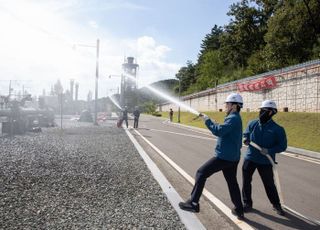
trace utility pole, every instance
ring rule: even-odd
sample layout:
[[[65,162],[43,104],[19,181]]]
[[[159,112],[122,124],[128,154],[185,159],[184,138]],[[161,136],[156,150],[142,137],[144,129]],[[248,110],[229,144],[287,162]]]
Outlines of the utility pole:
[[[180,102],[181,92],[181,80],[179,77],[179,100]],[[178,123],[180,123],[180,105],[178,108]]]
[[[91,45],[79,44],[75,44],[74,47],[79,46],[87,47],[96,48],[96,68],[95,85],[95,95],[94,112],[94,125],[98,125],[97,120],[97,113],[98,107],[97,103],[98,97],[98,87],[99,69],[99,39],[97,39],[97,42],[95,46]]]
[[[79,87],[79,83],[76,83],[75,86],[75,101],[78,101],[78,93]]]
[[[120,105],[123,109],[125,105],[124,106],[124,102],[125,94],[124,96],[125,92],[125,78],[124,74],[121,74],[121,88],[120,101]]]
[[[11,81],[10,79],[9,86],[9,97],[10,99],[12,89],[11,86]]]
[[[63,127],[62,129],[63,118],[63,94],[61,91],[60,96],[60,127],[62,131]]]
[[[99,39],[97,39],[96,52],[96,70],[95,87],[95,102],[94,106],[95,110],[94,113],[94,125],[98,125],[97,120],[97,108],[98,92],[98,86],[99,70]]]

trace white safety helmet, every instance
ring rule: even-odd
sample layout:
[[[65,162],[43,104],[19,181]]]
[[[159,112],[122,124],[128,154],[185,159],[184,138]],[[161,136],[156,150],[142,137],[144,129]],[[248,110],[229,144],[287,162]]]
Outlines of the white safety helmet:
[[[242,109],[243,105],[243,100],[241,95],[237,93],[232,93],[229,95],[228,96],[225,101],[225,103],[235,103],[239,104],[239,105]]]
[[[265,102],[264,100],[259,108],[267,108],[271,109],[275,111],[276,114],[277,110],[277,106],[276,103],[272,100],[265,100]]]
[[[277,109],[276,103],[272,100],[265,100],[265,102],[264,100],[259,108],[268,108]]]

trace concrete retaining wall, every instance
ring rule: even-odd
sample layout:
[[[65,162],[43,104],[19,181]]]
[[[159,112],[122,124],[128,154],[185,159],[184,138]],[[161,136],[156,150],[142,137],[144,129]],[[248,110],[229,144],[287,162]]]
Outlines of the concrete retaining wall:
[[[189,106],[198,111],[215,111],[224,110],[224,100],[231,92],[238,92],[237,85],[239,83],[247,83],[251,81],[258,80],[271,75],[275,77],[277,84],[275,88],[258,91],[248,91],[240,92],[244,101],[244,106],[243,111],[257,111],[262,101],[268,99],[276,100],[279,111],[287,110],[290,112],[320,112],[320,60],[314,61],[262,74],[221,85],[195,94],[185,96],[180,99]],[[178,106],[171,103],[166,103],[158,106],[158,111],[168,111],[171,107],[174,111],[178,111]],[[181,108],[181,112],[186,110]]]

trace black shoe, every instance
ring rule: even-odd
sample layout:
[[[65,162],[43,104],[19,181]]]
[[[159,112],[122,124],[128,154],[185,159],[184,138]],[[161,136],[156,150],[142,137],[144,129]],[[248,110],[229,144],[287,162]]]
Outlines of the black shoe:
[[[181,202],[180,201],[179,206],[182,210],[198,213],[200,209],[200,205],[198,204],[194,204],[190,201],[192,200],[188,200],[185,202]]]
[[[278,205],[273,205],[273,209],[277,212],[278,215],[285,216],[285,213],[280,204]]]
[[[253,211],[252,210],[252,205],[246,204],[244,204],[243,209],[243,210],[245,213]]]
[[[235,208],[232,209],[232,214],[238,217],[236,218],[239,220],[244,220],[244,215],[243,211],[239,211]]]

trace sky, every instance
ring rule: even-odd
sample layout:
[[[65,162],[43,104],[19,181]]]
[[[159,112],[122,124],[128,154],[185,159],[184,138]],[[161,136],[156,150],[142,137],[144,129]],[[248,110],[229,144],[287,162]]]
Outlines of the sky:
[[[120,85],[120,76],[122,72],[122,65],[126,57],[134,57],[139,67],[137,75],[139,87],[161,80],[174,78],[179,69],[190,59],[195,64],[200,48],[201,42],[215,24],[222,26],[230,22],[230,17],[226,15],[229,10],[230,5],[237,1],[225,0],[163,0],[159,1],[147,0],[0,0],[0,95],[8,95],[9,80],[15,94],[24,89],[34,96],[43,94],[43,89],[48,95],[53,84],[59,79],[65,89],[69,89],[71,78],[79,84],[79,99],[86,99],[89,89],[94,95],[96,67],[96,55],[97,39],[99,39],[99,98],[115,93]]]

